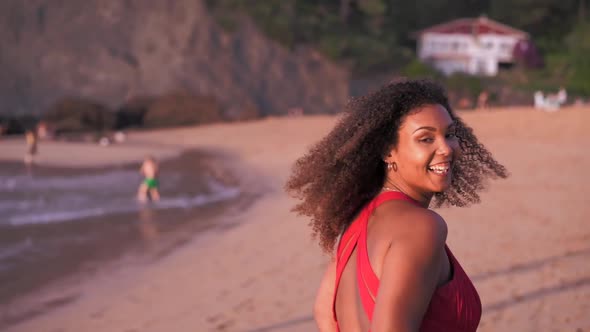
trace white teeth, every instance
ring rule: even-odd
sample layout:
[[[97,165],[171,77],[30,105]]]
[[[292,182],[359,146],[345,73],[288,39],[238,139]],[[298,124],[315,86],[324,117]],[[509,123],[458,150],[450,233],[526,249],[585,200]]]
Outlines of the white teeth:
[[[429,169],[429,170],[434,172],[438,174],[444,174],[448,172],[449,170],[449,166],[432,166],[427,168]]]

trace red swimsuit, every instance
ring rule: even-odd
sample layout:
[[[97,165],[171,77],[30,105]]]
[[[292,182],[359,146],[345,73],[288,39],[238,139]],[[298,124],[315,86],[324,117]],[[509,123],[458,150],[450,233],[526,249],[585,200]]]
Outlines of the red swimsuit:
[[[451,281],[436,289],[424,317],[419,332],[442,331],[456,331],[467,332],[476,331],[481,317],[481,304],[477,291],[464,271],[447,246],[444,247],[452,265],[453,276]],[[389,191],[379,195],[365,207],[345,232],[338,246],[337,257],[337,269],[335,291],[336,295],[340,279],[344,269],[355,247],[358,247],[357,258],[357,280],[362,303],[368,319],[372,320],[374,305],[379,286],[379,279],[375,274],[371,266],[367,252],[367,228],[368,220],[374,210],[383,203],[390,200],[404,200],[417,204],[414,200],[402,193]],[[334,294],[334,317],[337,321],[335,309],[335,296]]]

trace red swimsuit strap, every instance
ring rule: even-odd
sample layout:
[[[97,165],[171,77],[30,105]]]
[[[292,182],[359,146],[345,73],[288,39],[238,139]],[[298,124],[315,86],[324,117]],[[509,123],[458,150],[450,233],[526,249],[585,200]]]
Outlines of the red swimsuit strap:
[[[335,302],[337,291],[342,274],[347,263],[355,248],[358,247],[357,258],[357,279],[361,300],[369,321],[372,319],[373,311],[376,297],[379,285],[379,280],[371,267],[367,251],[367,229],[368,221],[373,212],[377,207],[386,202],[392,200],[404,200],[414,204],[418,204],[415,200],[400,192],[387,191],[382,193],[375,198],[362,210],[360,214],[343,235],[338,246],[337,255],[337,268],[333,307],[334,320],[337,320],[335,309]]]

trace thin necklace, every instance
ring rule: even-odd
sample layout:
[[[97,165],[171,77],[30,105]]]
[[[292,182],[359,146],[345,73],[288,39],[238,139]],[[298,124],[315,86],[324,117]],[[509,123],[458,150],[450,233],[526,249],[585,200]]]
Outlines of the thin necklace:
[[[419,204],[418,201],[417,201],[405,193],[400,190],[393,188],[387,187],[383,187],[381,190],[381,192],[397,192],[409,198],[413,201]]]

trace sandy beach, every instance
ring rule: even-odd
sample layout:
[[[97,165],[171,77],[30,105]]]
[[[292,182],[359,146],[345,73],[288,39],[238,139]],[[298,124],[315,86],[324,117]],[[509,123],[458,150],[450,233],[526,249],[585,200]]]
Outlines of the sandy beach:
[[[270,331],[316,331],[312,316],[312,304],[318,283],[328,258],[311,238],[307,221],[289,212],[294,202],[281,190],[294,161],[331,129],[337,119],[333,116],[306,116],[287,118],[270,118],[259,121],[162,130],[130,132],[128,141],[123,144],[106,147],[85,143],[41,142],[38,162],[43,165],[75,167],[92,167],[140,161],[147,152],[163,159],[173,158],[190,149],[214,151],[225,156],[225,166],[245,189],[252,188],[264,193],[245,209],[219,217],[234,226],[221,231],[197,235],[157,262],[140,266],[122,266],[97,274],[91,279],[44,290],[36,295],[35,302],[53,309],[33,314],[4,329],[11,332],[204,331],[265,332]],[[585,173],[590,167],[586,138],[590,129],[590,108],[566,108],[554,113],[547,113],[529,108],[492,109],[484,112],[459,112],[460,116],[473,128],[480,139],[511,172],[510,179],[491,182],[480,204],[467,208],[440,209],[449,226],[448,244],[479,290],[483,305],[483,315],[479,331],[590,331],[590,181]],[[0,139],[0,160],[21,161],[25,147],[21,138]]]

